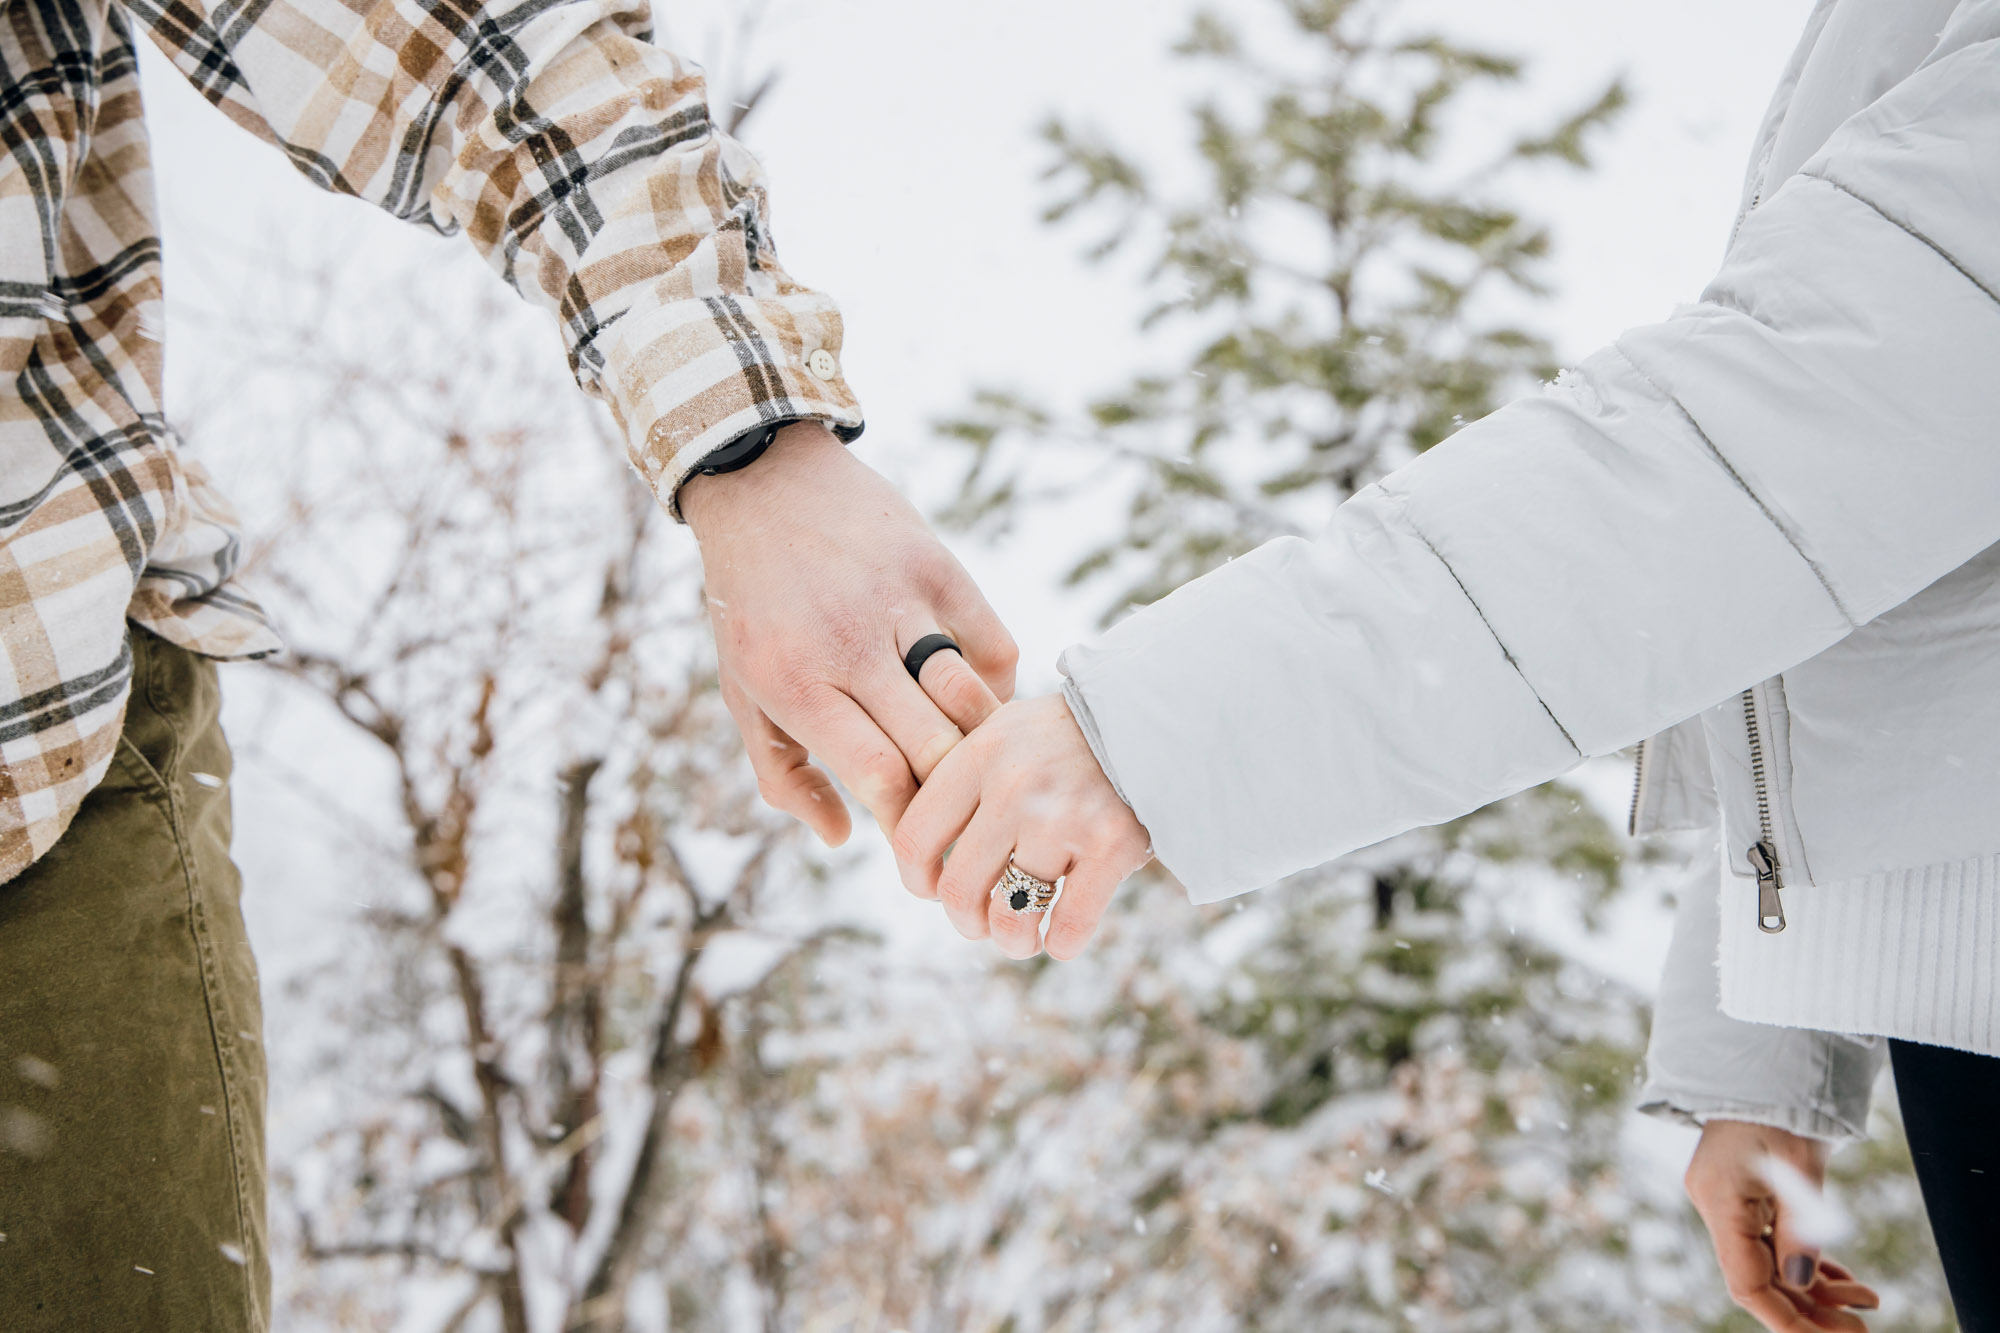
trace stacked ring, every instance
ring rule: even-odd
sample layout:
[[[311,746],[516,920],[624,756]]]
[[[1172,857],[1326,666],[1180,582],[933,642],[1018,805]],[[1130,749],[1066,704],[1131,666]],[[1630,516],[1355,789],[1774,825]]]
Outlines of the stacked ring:
[[[1018,914],[1048,913],[1057,894],[1057,885],[1033,876],[1011,863],[992,891],[992,896],[1003,900],[1010,910]]]

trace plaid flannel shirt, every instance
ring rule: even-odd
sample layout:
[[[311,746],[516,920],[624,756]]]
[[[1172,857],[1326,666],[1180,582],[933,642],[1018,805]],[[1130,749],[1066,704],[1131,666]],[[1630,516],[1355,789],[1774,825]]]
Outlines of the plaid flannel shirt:
[[[620,418],[634,462],[668,505],[681,478],[713,449],[774,419],[821,419],[849,439],[861,430],[859,408],[840,376],[841,321],[831,302],[787,277],[772,248],[766,198],[755,159],[711,125],[699,68],[649,44],[645,0],[126,0],[0,0],[0,525],[0,882],[17,874],[52,846],[114,757],[131,676],[127,621],[213,658],[255,658],[281,647],[256,606],[231,587],[238,549],[228,508],[194,462],[181,456],[161,409],[160,252],[132,31],[136,22],[226,117],[277,146],[313,181],[442,232],[462,232],[514,288],[560,320],[574,374]]]

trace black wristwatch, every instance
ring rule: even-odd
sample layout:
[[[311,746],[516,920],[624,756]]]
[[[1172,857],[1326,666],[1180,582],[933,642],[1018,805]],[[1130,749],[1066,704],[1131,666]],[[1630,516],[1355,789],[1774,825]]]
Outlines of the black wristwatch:
[[[800,418],[786,418],[762,425],[713,450],[693,470],[694,475],[719,475],[743,469],[753,463],[766,452],[781,429]]]
[[[715,476],[747,468],[768,451],[776,436],[784,427],[806,418],[784,418],[761,425],[713,450],[685,476],[676,488],[675,502],[677,511],[679,489],[695,476]]]

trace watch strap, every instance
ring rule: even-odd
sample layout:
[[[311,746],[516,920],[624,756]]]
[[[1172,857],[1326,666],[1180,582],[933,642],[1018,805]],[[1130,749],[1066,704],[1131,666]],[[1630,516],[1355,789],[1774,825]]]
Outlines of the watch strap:
[[[762,425],[713,450],[692,471],[699,475],[719,475],[743,469],[753,463],[767,451],[779,431],[785,426],[793,423],[793,419],[783,419]]]

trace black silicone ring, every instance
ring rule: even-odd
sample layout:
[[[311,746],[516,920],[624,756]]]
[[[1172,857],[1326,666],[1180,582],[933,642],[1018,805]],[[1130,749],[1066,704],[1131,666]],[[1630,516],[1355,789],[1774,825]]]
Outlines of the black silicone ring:
[[[952,639],[941,633],[933,633],[918,640],[905,655],[904,664],[913,680],[920,680],[921,669],[931,656],[940,651],[948,650],[962,655],[962,651]]]

